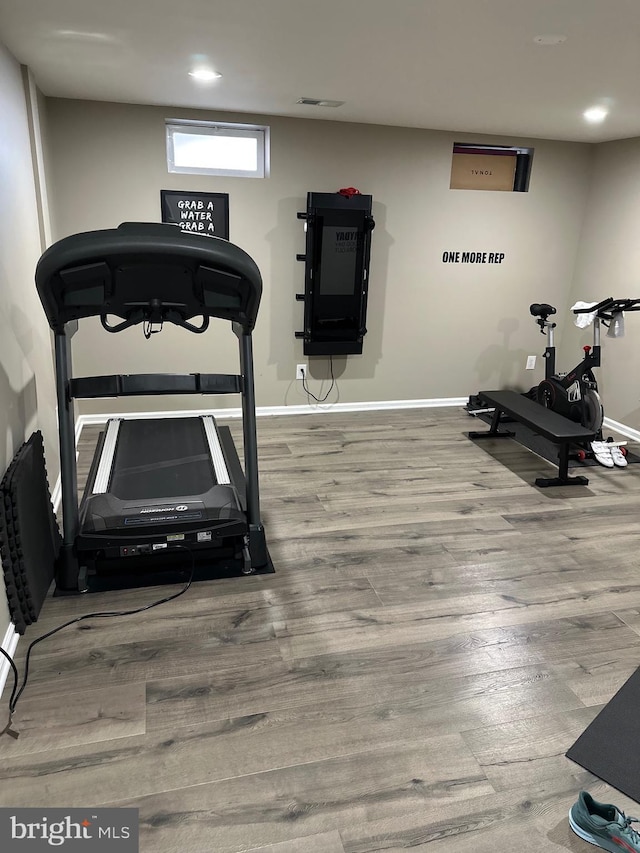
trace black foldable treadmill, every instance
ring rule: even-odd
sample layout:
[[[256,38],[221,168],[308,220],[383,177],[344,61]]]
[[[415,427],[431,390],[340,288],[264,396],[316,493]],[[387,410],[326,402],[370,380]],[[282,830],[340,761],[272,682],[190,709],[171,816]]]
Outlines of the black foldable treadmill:
[[[58,593],[141,585],[171,580],[176,566],[189,564],[186,548],[193,557],[199,579],[223,574],[273,571],[260,515],[252,340],[262,289],[261,274],[252,259],[241,249],[225,240],[182,232],[177,226],[152,223],[124,223],[119,228],[78,234],[56,242],[42,255],[36,270],[36,287],[54,335],[61,463],[63,542],[55,574]],[[98,316],[105,331],[115,333],[140,324],[147,338],[168,322],[198,335],[207,331],[211,317],[229,320],[239,342],[240,374],[137,374],[72,377],[71,340],[81,319]],[[81,502],[78,507],[74,399],[140,395],[240,393],[242,398],[244,471],[228,428],[217,424],[213,416],[110,419],[101,434]]]

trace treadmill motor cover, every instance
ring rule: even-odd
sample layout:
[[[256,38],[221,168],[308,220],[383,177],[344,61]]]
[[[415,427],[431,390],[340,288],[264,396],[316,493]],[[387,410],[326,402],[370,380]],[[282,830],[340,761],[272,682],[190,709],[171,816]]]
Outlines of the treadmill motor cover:
[[[189,528],[190,523],[197,524],[200,529],[208,521],[213,526],[222,522],[235,521],[246,524],[246,517],[240,508],[236,491],[232,486],[214,486],[201,500],[196,496],[181,496],[178,501],[145,503],[122,502],[110,494],[92,495],[87,501],[81,514],[82,533],[106,533],[120,531],[131,535],[142,528],[147,528],[144,532],[148,535],[150,526],[162,524],[163,532],[171,533],[174,529],[180,530]]]

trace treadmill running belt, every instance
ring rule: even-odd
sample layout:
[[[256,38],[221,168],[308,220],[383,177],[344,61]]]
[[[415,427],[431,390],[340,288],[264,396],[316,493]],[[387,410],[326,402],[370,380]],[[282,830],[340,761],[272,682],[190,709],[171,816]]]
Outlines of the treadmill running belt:
[[[203,494],[217,484],[202,421],[199,417],[182,418],[123,420],[120,426],[109,490],[115,497],[125,501],[170,498]]]

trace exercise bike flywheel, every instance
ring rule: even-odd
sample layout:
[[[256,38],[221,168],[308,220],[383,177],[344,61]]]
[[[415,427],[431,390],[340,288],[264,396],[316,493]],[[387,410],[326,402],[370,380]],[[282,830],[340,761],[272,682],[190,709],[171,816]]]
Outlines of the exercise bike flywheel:
[[[601,430],[604,418],[604,412],[600,397],[595,389],[585,389],[582,398],[574,401],[568,401],[566,389],[551,380],[541,380],[537,388],[537,401],[542,405],[597,433]]]
[[[596,433],[599,433],[602,427],[604,418],[604,411],[599,394],[593,389],[589,389],[584,393],[583,402],[584,405],[583,410],[584,417],[582,422],[584,427],[591,430]]]
[[[549,409],[554,409],[554,405],[556,398],[556,392],[553,383],[547,380],[542,380],[537,387],[536,392],[536,398],[538,403]]]

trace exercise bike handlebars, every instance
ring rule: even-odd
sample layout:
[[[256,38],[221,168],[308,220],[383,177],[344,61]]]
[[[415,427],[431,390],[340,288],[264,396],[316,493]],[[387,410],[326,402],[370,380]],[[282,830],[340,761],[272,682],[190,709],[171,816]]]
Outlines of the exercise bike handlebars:
[[[640,299],[616,299],[610,297],[595,304],[585,307],[572,309],[574,314],[591,313],[595,313],[598,318],[606,320],[611,320],[614,314],[626,311],[635,311],[640,310]],[[538,324],[542,327],[549,316],[556,314],[556,308],[547,303],[534,303],[530,305],[530,314],[537,319]]]
[[[598,317],[606,319],[606,316],[602,313],[610,308],[616,301],[611,297],[601,301],[601,302],[582,308],[578,308],[572,309],[574,314],[589,313],[595,313]]]
[[[577,309],[573,309],[573,314],[588,313],[595,313],[598,318],[605,320],[613,320],[613,315],[628,311],[635,311],[640,310],[640,299],[616,299],[611,297],[589,307]]]
[[[615,299],[612,298],[589,309],[582,309],[585,311],[597,311],[597,316],[601,319],[609,321],[613,319],[613,315],[629,311],[635,311],[640,310],[640,299]],[[573,312],[578,314],[578,311]]]

